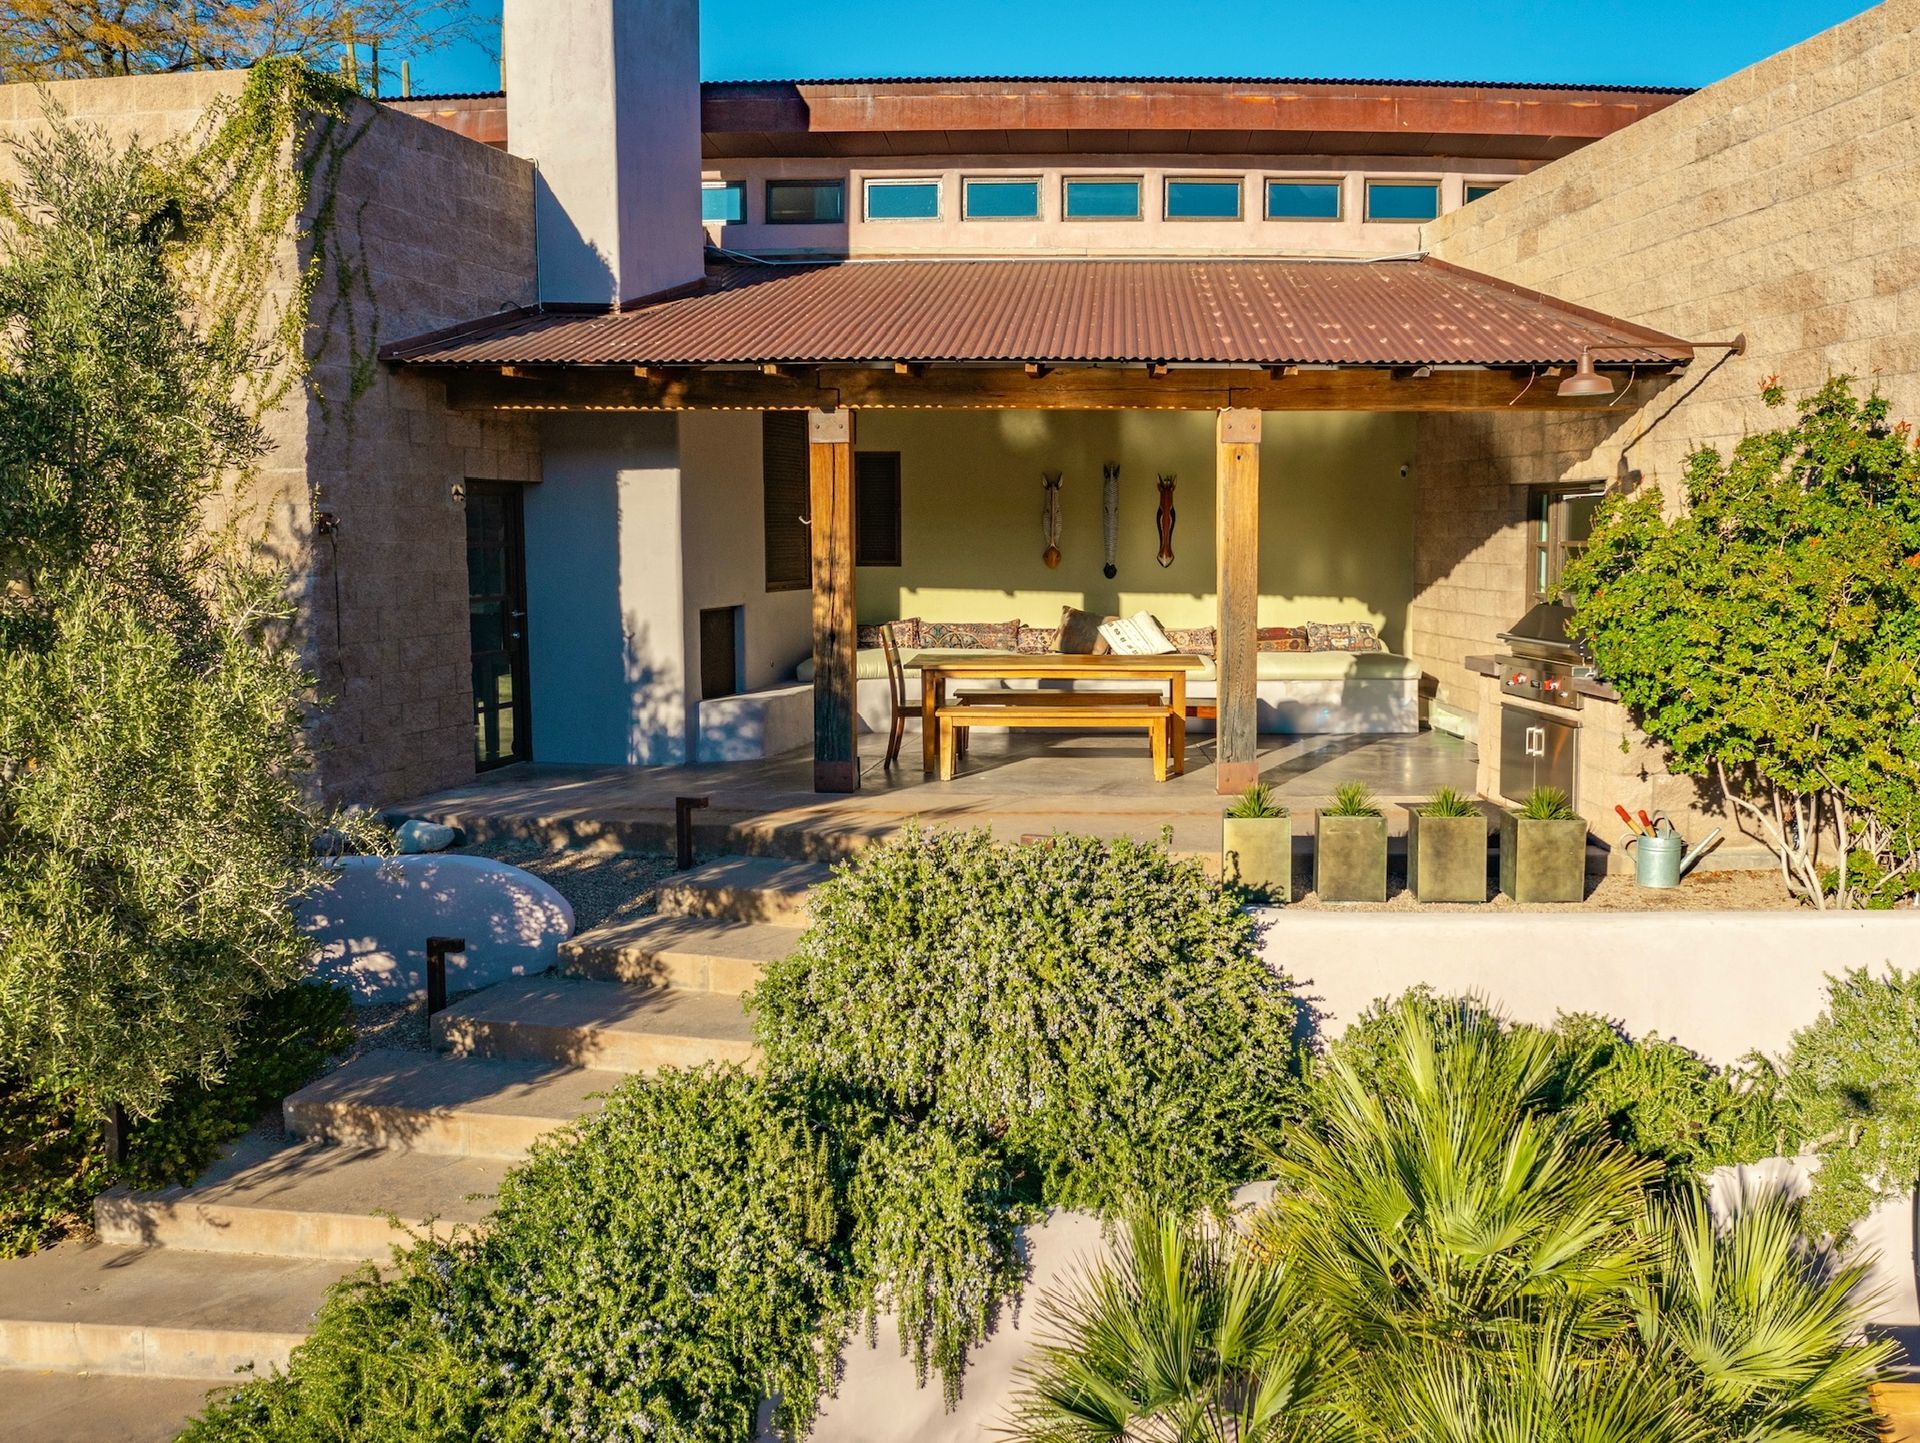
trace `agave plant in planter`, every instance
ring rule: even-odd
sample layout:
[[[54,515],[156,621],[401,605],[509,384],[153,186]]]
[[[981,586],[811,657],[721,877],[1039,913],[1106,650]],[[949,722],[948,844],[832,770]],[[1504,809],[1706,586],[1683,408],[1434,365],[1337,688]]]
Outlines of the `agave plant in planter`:
[[[1516,903],[1580,902],[1586,896],[1586,859],[1588,824],[1572,810],[1566,792],[1554,787],[1536,787],[1519,808],[1499,811],[1499,889]]]
[[[1336,789],[1333,805],[1318,811],[1315,855],[1315,891],[1322,902],[1382,902],[1386,901],[1387,822],[1370,789],[1359,783],[1345,783]]]
[[[1260,900],[1282,903],[1291,901],[1292,865],[1292,828],[1289,810],[1274,798],[1270,785],[1258,781],[1244,790],[1223,815],[1221,873],[1223,882],[1241,888]]]
[[[1484,902],[1487,897],[1488,819],[1474,798],[1450,787],[1443,787],[1425,804],[1409,808],[1407,845],[1408,883],[1418,900],[1424,902]]]

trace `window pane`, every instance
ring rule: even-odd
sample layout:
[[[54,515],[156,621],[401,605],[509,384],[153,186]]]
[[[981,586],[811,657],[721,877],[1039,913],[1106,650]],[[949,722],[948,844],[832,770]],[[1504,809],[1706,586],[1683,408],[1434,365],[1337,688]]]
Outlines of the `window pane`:
[[[1032,180],[967,180],[964,185],[964,205],[966,219],[1034,219],[1039,215],[1039,184]]]
[[[838,223],[844,219],[843,183],[839,181],[769,181],[767,187],[767,218],[770,223]]]
[[[1341,188],[1338,182],[1310,182],[1270,181],[1267,185],[1266,216],[1271,219],[1291,219],[1338,220],[1341,208]]]
[[[937,219],[939,214],[939,185],[937,181],[869,181],[866,187],[866,215],[869,220],[896,219]]]
[[[1600,493],[1569,496],[1565,498],[1561,531],[1562,540],[1570,546],[1582,546],[1591,535],[1595,514],[1603,498]]]
[[[1493,193],[1502,187],[1500,183],[1484,184],[1468,183],[1465,187],[1465,200],[1469,203]]]
[[[1240,212],[1240,189],[1238,181],[1169,179],[1166,184],[1166,214],[1168,218],[1238,219]]]
[[[1065,215],[1067,219],[1134,219],[1140,215],[1140,183],[1136,180],[1068,180],[1065,186]]]
[[[1369,182],[1367,188],[1367,216],[1369,220],[1414,221],[1432,220],[1438,215],[1438,186],[1434,183]]]
[[[740,182],[725,183],[702,183],[702,218],[704,222],[740,223],[744,221],[744,184]]]

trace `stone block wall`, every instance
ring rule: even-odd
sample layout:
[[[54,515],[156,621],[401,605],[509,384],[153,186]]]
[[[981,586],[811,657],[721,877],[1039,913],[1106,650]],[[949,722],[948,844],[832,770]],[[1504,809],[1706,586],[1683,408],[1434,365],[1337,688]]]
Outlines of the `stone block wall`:
[[[369,102],[357,107],[345,130],[357,136],[341,168],[333,202],[344,255],[371,278],[372,299],[341,305],[337,272],[323,274],[314,303],[308,343],[317,352],[312,388],[292,394],[263,422],[273,448],[253,474],[224,488],[210,509],[209,525],[234,523],[290,574],[300,598],[303,643],[324,704],[314,726],[318,786],[330,798],[380,804],[467,779],[474,763],[463,510],[456,488],[467,478],[539,480],[538,436],[529,422],[448,413],[441,384],[367,367],[357,398],[351,372],[378,344],[532,301],[533,295],[532,166],[414,117]],[[165,141],[200,126],[209,106],[240,91],[243,73],[216,72],[66,82],[46,87],[47,99],[117,143]],[[40,87],[0,86],[0,140],[30,135],[46,125]],[[270,306],[290,296],[311,248],[289,234],[265,298]],[[0,180],[17,172],[12,153],[0,147]]]
[[[343,253],[367,267],[373,295],[343,300],[336,275],[323,277],[313,310],[319,354],[303,409],[306,481],[314,514],[332,519],[306,535],[309,639],[320,690],[329,700],[316,732],[322,782],[332,797],[378,805],[432,791],[472,777],[474,737],[462,483],[468,479],[539,481],[539,430],[530,420],[450,412],[441,383],[366,363],[377,345],[534,301],[533,172],[529,163],[413,117],[367,102],[350,120],[357,137],[341,168],[335,199]],[[364,389],[354,396],[356,363]]]
[[[1850,21],[1740,72],[1428,225],[1423,243],[1437,257],[1698,342],[1747,336],[1743,357],[1704,347],[1691,367],[1643,403],[1637,392],[1609,408],[1586,413],[1422,416],[1417,429],[1416,589],[1409,646],[1448,702],[1474,708],[1482,681],[1461,664],[1466,656],[1496,649],[1495,635],[1524,610],[1526,484],[1597,479],[1619,487],[1658,486],[1671,504],[1678,496],[1685,456],[1704,445],[1728,449],[1745,433],[1780,423],[1758,399],[1763,379],[1774,375],[1797,398],[1842,371],[1887,394],[1897,414],[1920,421],[1920,194],[1920,0],[1889,0]],[[1644,779],[1642,795],[1673,794],[1658,763],[1624,725],[1586,708],[1587,726],[1625,736],[1629,746],[1583,744],[1583,757]]]

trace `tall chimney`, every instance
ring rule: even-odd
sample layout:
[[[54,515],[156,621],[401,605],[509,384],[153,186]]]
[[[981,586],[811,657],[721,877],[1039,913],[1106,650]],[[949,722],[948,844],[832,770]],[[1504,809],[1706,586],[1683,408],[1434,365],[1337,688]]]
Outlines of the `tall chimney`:
[[[510,152],[537,163],[536,210],[540,299],[550,302],[620,303],[695,281],[703,274],[704,233],[700,218],[700,118],[698,0],[504,0],[502,38]]]

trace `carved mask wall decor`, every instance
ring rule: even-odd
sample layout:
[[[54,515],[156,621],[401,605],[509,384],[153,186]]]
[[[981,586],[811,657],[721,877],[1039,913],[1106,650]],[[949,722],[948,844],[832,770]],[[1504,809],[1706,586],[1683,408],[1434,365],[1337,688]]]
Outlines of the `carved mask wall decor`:
[[[1120,467],[1118,462],[1108,462],[1103,467],[1103,486],[1104,576],[1111,580],[1117,576],[1118,502],[1119,497],[1118,482]]]
[[[1059,546],[1062,526],[1060,490],[1064,473],[1053,471],[1043,473],[1043,538],[1045,545],[1043,559],[1048,568],[1058,568],[1061,558]]]
[[[1170,566],[1174,560],[1173,537],[1176,520],[1176,513],[1174,505],[1174,490],[1177,477],[1171,473],[1158,476],[1159,501],[1157,518],[1159,539],[1158,564],[1164,568]]]

